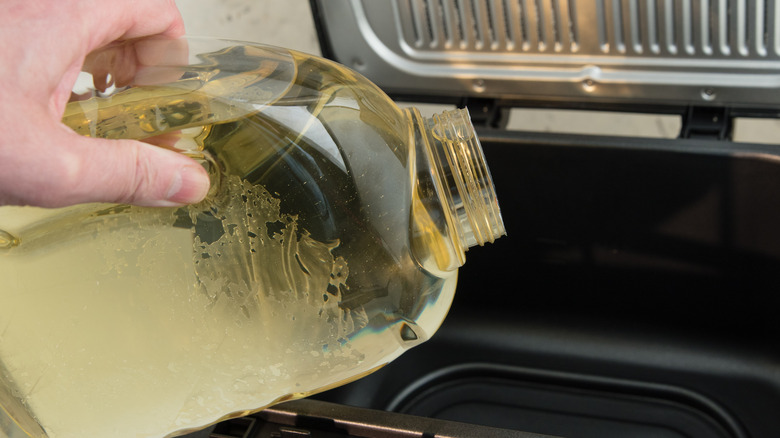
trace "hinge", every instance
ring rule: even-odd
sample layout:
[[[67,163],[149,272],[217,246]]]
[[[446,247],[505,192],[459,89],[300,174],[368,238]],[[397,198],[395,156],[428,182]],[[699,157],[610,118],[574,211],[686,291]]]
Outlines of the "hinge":
[[[507,126],[509,120],[510,108],[499,105],[496,99],[466,98],[462,98],[459,108],[467,108],[471,116],[472,124],[476,127],[503,129]]]
[[[689,106],[683,117],[680,138],[699,138],[723,140],[730,140],[732,135],[733,121],[731,114],[730,108],[724,107],[715,107]]]
[[[252,417],[241,417],[228,420],[218,423],[210,434],[210,438],[249,438],[251,433],[253,432],[253,427],[256,423],[256,419]]]

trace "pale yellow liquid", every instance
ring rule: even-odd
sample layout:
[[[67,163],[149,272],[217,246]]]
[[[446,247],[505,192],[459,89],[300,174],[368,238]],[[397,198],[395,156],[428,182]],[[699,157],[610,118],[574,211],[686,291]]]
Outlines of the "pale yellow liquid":
[[[257,409],[281,399],[299,397],[360,376],[385,363],[428,336],[417,317],[438,325],[446,312],[455,286],[454,272],[441,279],[420,269],[421,261],[393,248],[407,248],[413,222],[424,228],[427,218],[412,219],[410,212],[389,203],[384,213],[381,201],[348,214],[349,200],[368,196],[365,190],[346,184],[344,168],[323,166],[321,170],[347,201],[341,214],[363,218],[337,235],[314,231],[318,219],[308,198],[283,192],[285,186],[300,192],[301,181],[287,183],[276,177],[272,194],[265,188],[262,180],[292,156],[303,140],[256,114],[228,122],[200,127],[185,139],[217,154],[227,169],[221,184],[219,200],[181,209],[89,205],[54,211],[5,207],[0,210],[0,274],[0,377],[5,381],[10,415],[22,407],[50,438],[147,437],[174,434]],[[412,197],[407,177],[396,187],[379,187],[391,196]],[[401,217],[399,223],[365,224],[364,218]],[[426,241],[437,241],[435,227],[415,234]],[[333,161],[327,151],[307,149],[316,160]],[[264,169],[260,177],[247,177],[255,169]],[[278,148],[271,151],[267,142],[275,138]],[[394,134],[380,132],[377,138],[391,138]]]

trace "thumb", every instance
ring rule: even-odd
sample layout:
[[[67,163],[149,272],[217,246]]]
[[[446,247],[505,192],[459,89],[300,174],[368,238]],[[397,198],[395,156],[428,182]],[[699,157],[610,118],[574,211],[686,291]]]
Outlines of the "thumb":
[[[204,198],[209,188],[209,178],[204,168],[195,161],[179,153],[133,140],[111,140],[83,137],[71,132],[64,132],[60,150],[66,153],[52,155],[48,150],[50,158],[44,168],[36,166],[37,173],[56,177],[34,183],[32,187],[27,187],[30,199],[37,205],[52,207],[91,202],[126,203],[143,206],[176,206],[198,202]]]

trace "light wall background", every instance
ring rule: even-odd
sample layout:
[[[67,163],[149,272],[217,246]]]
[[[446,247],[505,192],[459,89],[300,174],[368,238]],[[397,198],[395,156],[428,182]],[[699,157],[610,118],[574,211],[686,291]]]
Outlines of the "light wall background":
[[[209,36],[255,42],[285,47],[317,55],[321,54],[308,0],[175,0],[183,16],[187,33],[196,36]]]

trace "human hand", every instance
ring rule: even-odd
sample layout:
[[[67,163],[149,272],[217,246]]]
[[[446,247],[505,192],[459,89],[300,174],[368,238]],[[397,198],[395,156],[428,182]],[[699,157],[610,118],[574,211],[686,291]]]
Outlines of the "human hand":
[[[183,23],[173,0],[3,0],[4,12],[0,17],[0,129],[0,204],[30,205],[56,207],[86,202],[114,202],[150,206],[170,206],[198,202],[208,192],[209,182],[206,172],[199,164],[179,153],[131,140],[107,140],[79,136],[60,122],[64,109],[86,56],[91,52],[114,41],[158,34],[174,37],[183,34]]]

